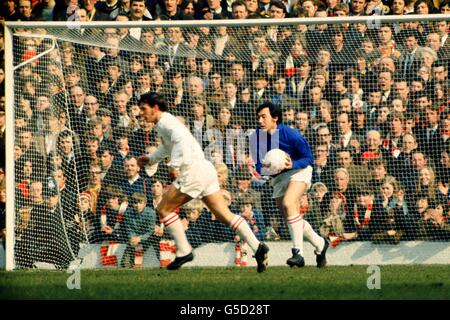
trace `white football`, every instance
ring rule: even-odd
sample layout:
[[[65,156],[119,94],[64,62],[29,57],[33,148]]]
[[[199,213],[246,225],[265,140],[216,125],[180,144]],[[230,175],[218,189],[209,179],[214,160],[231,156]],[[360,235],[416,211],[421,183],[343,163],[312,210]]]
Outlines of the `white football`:
[[[274,175],[279,173],[285,168],[287,155],[286,152],[280,149],[273,149],[266,153],[262,163],[263,164],[262,173],[264,175]]]

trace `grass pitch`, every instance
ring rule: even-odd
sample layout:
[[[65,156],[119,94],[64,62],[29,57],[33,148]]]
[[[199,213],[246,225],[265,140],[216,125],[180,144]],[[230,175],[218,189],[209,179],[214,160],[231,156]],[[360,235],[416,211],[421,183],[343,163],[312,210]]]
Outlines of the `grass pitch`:
[[[367,285],[368,274],[366,266],[332,266],[321,269],[313,267],[296,268],[280,267],[272,267],[262,274],[258,274],[254,268],[183,268],[177,271],[171,271],[156,269],[134,270],[81,270],[81,289],[68,290],[66,283],[71,274],[61,271],[27,270],[29,271],[0,272],[0,299],[100,299],[203,300],[282,300],[322,299],[450,299],[450,267],[438,265],[410,265],[408,266],[380,266],[381,276],[381,290],[368,290]]]

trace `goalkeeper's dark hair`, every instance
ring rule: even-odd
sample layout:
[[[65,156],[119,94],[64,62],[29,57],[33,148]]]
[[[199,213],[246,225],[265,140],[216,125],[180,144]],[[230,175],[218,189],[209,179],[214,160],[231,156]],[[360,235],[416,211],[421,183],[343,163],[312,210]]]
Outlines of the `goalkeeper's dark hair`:
[[[139,104],[144,103],[145,103],[153,107],[156,105],[158,105],[160,111],[167,111],[167,105],[165,100],[163,96],[159,94],[154,92],[149,92],[151,93],[146,93],[141,96],[139,100]]]
[[[258,115],[260,111],[266,108],[269,108],[269,111],[272,118],[278,117],[277,118],[277,124],[283,123],[282,122],[282,111],[280,107],[280,106],[274,104],[268,101],[267,101],[263,103],[257,108],[257,111]]]

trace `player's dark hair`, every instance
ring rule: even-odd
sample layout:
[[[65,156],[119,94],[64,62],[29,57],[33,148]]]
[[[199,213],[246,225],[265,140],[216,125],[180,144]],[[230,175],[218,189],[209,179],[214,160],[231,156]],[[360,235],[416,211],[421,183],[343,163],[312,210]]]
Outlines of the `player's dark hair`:
[[[266,108],[269,108],[269,111],[272,118],[278,117],[277,118],[277,124],[280,124],[282,121],[282,111],[280,107],[280,106],[274,104],[268,101],[267,101],[263,103],[257,108],[257,113],[258,115],[260,111]]]
[[[158,105],[160,111],[167,111],[167,105],[165,100],[163,96],[157,93],[151,92],[150,93],[146,93],[141,96],[139,100],[139,104],[144,103],[145,103],[153,107],[156,105]]]

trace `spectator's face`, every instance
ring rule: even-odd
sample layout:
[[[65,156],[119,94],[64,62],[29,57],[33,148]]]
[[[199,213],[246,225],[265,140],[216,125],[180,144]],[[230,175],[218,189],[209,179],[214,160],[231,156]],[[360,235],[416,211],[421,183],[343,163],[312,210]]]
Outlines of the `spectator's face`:
[[[313,198],[318,202],[321,202],[324,196],[327,192],[327,189],[323,187],[319,187],[315,189],[312,194],[313,194]]]
[[[341,99],[339,102],[339,111],[344,112],[350,113],[352,110],[352,103],[350,99],[346,98],[345,99]]]
[[[339,74],[335,76],[333,83],[334,87],[337,92],[341,92],[346,90],[345,86],[344,85],[344,76],[341,74]]]
[[[348,81],[347,83],[348,89],[350,92],[350,93],[354,94],[358,93],[358,91],[360,88],[360,84],[359,80],[355,77],[351,77]]]
[[[405,5],[405,1],[403,0],[394,0],[392,6],[393,13],[396,15],[402,15],[404,13]]]
[[[220,123],[224,125],[228,125],[230,121],[231,117],[231,113],[229,109],[227,108],[222,108],[219,113],[219,119]]]
[[[381,144],[381,137],[379,133],[377,132],[371,131],[367,133],[366,141],[368,148],[369,151],[378,151]]]
[[[323,89],[326,85],[326,80],[325,76],[321,74],[316,74],[314,78],[314,85],[319,87]]]
[[[138,19],[142,19],[142,18],[144,15],[145,9],[146,9],[144,1],[135,1],[131,4],[130,13],[130,14],[134,20]]]
[[[96,152],[97,152],[99,146],[97,141],[95,140],[88,140],[86,143],[87,150],[90,155],[92,156],[96,156]]]
[[[384,183],[381,187],[381,191],[382,195],[388,198],[391,198],[393,196],[394,192],[394,188],[392,184],[388,183]]]
[[[434,59],[433,55],[428,52],[423,52],[422,55],[421,59],[422,61],[422,66],[419,70],[418,75],[422,77],[425,81],[428,81],[429,73],[428,67],[429,68],[431,68],[434,61]],[[425,74],[426,72],[427,76],[423,75],[424,72]]]
[[[116,109],[118,112],[118,113],[122,115],[127,113],[127,108],[128,96],[125,94],[117,94],[115,98],[115,103]]]
[[[399,118],[393,118],[391,122],[391,132],[396,136],[402,133],[404,128],[403,124]]]
[[[246,19],[248,15],[248,12],[245,6],[246,5],[237,5],[232,8],[232,14],[234,19]]]
[[[420,3],[417,7],[417,14],[429,14],[429,9],[426,3],[424,2]]]
[[[79,108],[80,107],[83,105],[85,96],[83,90],[79,87],[73,87],[71,90],[71,98],[72,102],[75,106]]]
[[[63,171],[60,169],[54,172],[53,176],[55,179],[57,184],[58,190],[62,190],[64,187],[66,182],[66,178],[64,175]]]
[[[441,165],[445,168],[450,168],[450,157],[449,153],[448,153],[444,151],[444,152],[441,153],[441,156],[440,161]]]
[[[347,114],[340,114],[338,118],[338,122],[339,132],[340,134],[344,134],[348,133],[351,129],[351,122],[350,122]]]
[[[366,4],[366,0],[352,0],[351,5],[351,6],[353,13],[358,14],[364,12],[364,11]]]
[[[335,183],[336,189],[340,192],[344,192],[346,191],[348,186],[349,180],[348,176],[343,172],[339,172],[335,174]]]
[[[402,112],[406,111],[406,109],[401,99],[394,99],[392,102],[392,107],[394,112]]]
[[[378,165],[371,169],[371,173],[372,179],[379,181],[384,179],[386,175],[386,170],[384,166],[385,165]]]
[[[87,116],[90,117],[94,117],[96,114],[97,109],[98,111],[99,105],[96,98],[93,96],[87,96],[84,101],[85,108]]]
[[[126,175],[129,179],[133,178],[137,175],[139,171],[139,167],[135,158],[131,158],[131,159],[126,160],[124,164],[125,169],[125,173]]]
[[[450,116],[446,116],[444,119],[443,118],[441,122],[442,128],[442,129],[448,133],[449,131],[450,133]]]
[[[96,165],[97,166],[92,166],[90,170],[90,184],[94,186],[102,184],[101,183],[101,175],[102,171],[101,167]]]
[[[258,1],[256,0],[245,0],[244,2],[248,11],[252,13],[257,11],[258,7]]]
[[[332,137],[332,136],[328,128],[322,128],[318,130],[319,141],[322,143],[328,144],[331,143]]]
[[[101,156],[101,164],[104,169],[109,168],[112,164],[114,157],[109,151],[105,151],[107,152],[103,152],[103,154]]]
[[[203,117],[204,113],[204,108],[202,104],[197,104],[199,103],[195,104],[194,103],[193,109],[194,117],[197,119],[201,119]]]
[[[20,1],[19,2],[19,12],[22,17],[29,18],[31,17],[32,10],[31,1],[27,0],[22,0]]]
[[[436,25],[437,31],[440,35],[441,36],[446,35],[448,30],[448,23],[445,21],[438,21]]]
[[[438,124],[439,122],[439,115],[438,111],[431,109],[427,108],[426,111],[426,116],[428,124],[433,125],[433,126]]]
[[[25,161],[24,165],[23,166],[23,172],[24,178],[30,178],[32,174],[33,170],[32,162],[30,161]]]
[[[284,18],[285,16],[284,10],[273,5],[270,8],[270,17],[273,18],[278,18],[276,19]]]
[[[249,88],[244,88],[241,93],[240,96],[242,102],[245,103],[249,103],[251,99],[251,95],[250,90]]]
[[[409,91],[408,85],[407,85],[406,81],[402,81],[400,82],[396,82],[394,87],[395,91],[396,97],[400,99],[408,99]]]
[[[412,81],[411,86],[411,92],[417,92],[422,91],[424,87],[423,86],[422,82],[418,81]]]
[[[92,128],[91,133],[95,136],[99,138],[102,137],[103,133],[103,129],[102,124],[98,124],[96,125]]]
[[[407,37],[405,42],[405,46],[407,50],[412,51],[418,46],[418,42],[415,36],[409,36],[411,37]]]
[[[268,83],[267,84],[267,80],[263,79],[256,79],[254,82],[254,88],[257,90],[265,89],[266,88]]]
[[[315,150],[315,153],[316,159],[326,159],[328,156],[328,149],[326,145],[318,145]]]
[[[180,28],[170,28],[168,31],[168,36],[169,40],[172,44],[176,44],[181,43],[183,39],[182,32]]]
[[[242,206],[241,204],[240,210],[241,216],[247,219],[251,218],[252,216],[252,204],[243,204]]]
[[[154,197],[158,197],[162,195],[163,193],[163,186],[161,182],[160,181],[156,181],[156,182],[152,184],[151,189],[152,193]]]
[[[186,66],[189,72],[195,73],[197,69],[197,65],[196,58],[194,57],[187,57],[186,60]]]
[[[48,109],[50,105],[50,103],[48,97],[44,96],[39,96],[37,100],[36,109],[37,111],[42,112]]]
[[[379,74],[379,78],[378,82],[380,86],[380,88],[384,91],[388,91],[391,89],[392,83],[392,77],[390,72],[382,72]]]
[[[427,210],[428,206],[428,200],[425,198],[421,198],[417,200],[417,202],[416,207],[418,212],[421,213],[425,212]]]
[[[430,184],[432,177],[431,171],[427,168],[424,168],[420,170],[419,178],[420,182],[423,186],[427,186],[430,185]]]
[[[386,44],[390,41],[392,40],[392,32],[390,28],[385,26],[383,27],[381,27],[378,33],[378,37],[380,41],[382,44]]]
[[[68,73],[66,79],[68,87],[70,87],[74,86],[78,84],[80,80],[80,75],[77,73],[78,72]]]
[[[342,33],[338,32],[339,33],[335,33],[332,37],[332,39],[334,46],[338,47],[339,46],[343,44],[344,40],[344,35]]]
[[[448,73],[448,72],[444,66],[439,66],[437,67],[433,67],[433,72],[435,79],[435,80],[440,81],[444,81],[447,79]]]
[[[441,46],[439,34],[435,33],[431,33],[427,35],[427,38],[426,45],[432,49],[436,52],[438,52]]]
[[[30,186],[30,198],[32,202],[33,203],[37,204],[41,202],[42,202],[42,193],[43,187],[42,182],[32,182]]]
[[[365,53],[368,54],[372,53],[374,50],[374,46],[372,41],[363,41],[362,44],[362,48]]]
[[[384,57],[386,58],[381,59],[379,64],[378,66],[380,70],[382,69],[386,69],[394,73],[396,68],[395,69],[395,65],[394,60],[388,57]]]
[[[379,109],[379,112],[378,119],[377,119],[379,123],[385,123],[383,122],[387,121],[390,111],[388,107],[383,107]]]
[[[352,163],[352,157],[349,151],[343,151],[338,153],[338,163],[339,167],[346,168],[346,169],[350,167]]]
[[[308,114],[304,112],[298,112],[296,115],[296,122],[299,130],[300,129],[302,131],[306,130],[308,127],[309,123]]]
[[[317,7],[315,7],[312,1],[306,0],[308,1],[303,2],[302,7],[307,12],[307,16],[310,17],[314,17],[314,15],[316,11]]]
[[[303,63],[298,69],[298,73],[301,78],[305,78],[309,76],[310,67],[308,62]]]
[[[310,99],[312,103],[317,105],[320,103],[322,96],[322,92],[320,88],[319,87],[315,87],[311,89],[309,93]]]
[[[271,116],[269,108],[263,108],[258,114],[258,121],[259,125],[262,130],[270,131],[276,129],[277,125],[277,118],[274,118]]]
[[[177,6],[178,0],[164,0],[164,3],[167,11],[170,12],[175,12],[177,10]]]
[[[120,205],[120,202],[118,197],[110,197],[107,202],[108,207],[111,209],[115,210],[119,209]]]
[[[220,0],[207,0],[208,7],[211,9],[218,9],[220,6]]]
[[[425,166],[427,162],[423,154],[424,153],[414,153],[412,156],[412,162],[413,166],[417,169],[420,169],[424,167]]]
[[[321,50],[320,50],[317,57],[318,63],[323,66],[328,66],[328,65],[330,62],[331,56],[329,51]]]
[[[404,152],[408,154],[412,152],[413,150],[417,148],[417,144],[414,138],[414,137],[409,134],[407,134],[403,136],[402,148]]]
[[[188,90],[190,95],[195,97],[197,96],[201,96],[203,92],[203,87],[201,81],[197,79],[190,79],[188,87]]]
[[[448,5],[443,6],[441,9],[441,13],[448,14],[450,13],[450,5],[446,4]]]
[[[61,137],[60,144],[61,145],[59,145],[62,152],[67,155],[71,153],[73,150],[73,141],[72,136],[66,136],[62,138]]]
[[[231,70],[231,75],[234,80],[241,81],[244,79],[244,70],[242,65],[238,64],[233,64]]]
[[[283,94],[285,92],[286,86],[286,80],[283,78],[279,79],[277,79],[274,84],[274,88],[276,93],[281,94]]]
[[[381,92],[371,92],[369,95],[368,101],[371,106],[376,106],[380,105],[382,97]]]
[[[237,91],[237,90],[236,86],[232,83],[226,83],[224,86],[224,94],[227,99],[230,99],[236,97]]]
[[[149,88],[151,84],[151,78],[149,74],[147,73],[143,73],[138,79],[138,83],[141,89],[144,89],[142,90]]]
[[[421,110],[425,110],[431,103],[429,99],[425,96],[421,97],[420,96],[417,100],[416,98],[416,103],[417,107]]]

